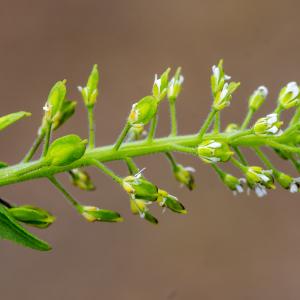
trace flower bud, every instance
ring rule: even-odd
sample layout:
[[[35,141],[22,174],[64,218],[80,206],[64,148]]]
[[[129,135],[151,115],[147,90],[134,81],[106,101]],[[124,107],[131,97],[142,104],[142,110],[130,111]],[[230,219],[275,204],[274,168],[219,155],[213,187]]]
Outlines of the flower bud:
[[[136,124],[131,127],[128,133],[126,138],[126,142],[132,141],[136,141],[140,139],[145,134],[144,125],[140,124]]]
[[[123,179],[122,185],[124,189],[127,193],[131,195],[132,198],[150,201],[156,201],[158,196],[157,191],[158,193],[158,187],[153,184],[145,179],[138,176],[128,176]]]
[[[260,86],[253,92],[254,93],[250,96],[248,105],[250,110],[256,111],[259,109],[264,102],[268,94],[268,89],[264,86]]]
[[[121,222],[124,220],[123,219],[119,213],[111,210],[101,209],[98,208],[93,206],[82,206],[81,209],[83,217],[90,222],[100,221],[103,222]]]
[[[223,68],[223,60],[220,60],[217,67],[215,64],[212,68],[211,84],[212,93],[214,97],[216,96],[218,92],[222,91],[224,85],[226,81],[226,80],[230,80],[231,77],[225,74]]]
[[[230,105],[230,101],[232,97],[233,92],[239,87],[240,83],[232,82],[228,83],[230,84],[226,83],[224,84],[222,90],[216,93],[213,104],[213,108],[218,111],[219,111]]]
[[[74,169],[69,172],[71,179],[72,184],[77,187],[83,190],[90,191],[96,190],[95,189],[95,187],[88,173],[82,170],[78,169]]]
[[[160,77],[159,79],[157,74],[156,73],[152,91],[153,96],[159,101],[164,100],[162,99],[166,96],[168,87],[168,78],[170,70],[170,68],[168,68]]]
[[[28,205],[23,205],[25,206],[21,206],[10,208],[9,211],[13,218],[19,221],[35,227],[42,228],[46,228],[52,224],[55,220],[55,217],[45,210],[40,208]]]
[[[181,68],[178,68],[175,75],[171,80],[169,83],[168,88],[167,97],[168,95],[169,100],[174,101],[177,99],[181,91],[182,84],[184,80],[184,77],[180,74],[181,70]]]
[[[158,191],[159,195],[159,196],[157,201],[161,207],[166,207],[172,211],[178,213],[183,214],[187,214],[187,212],[185,208],[182,203],[180,203],[176,197],[169,194],[165,191],[161,190]]]
[[[158,224],[158,220],[150,213],[148,207],[146,206],[150,204],[143,200],[140,200],[131,198],[130,200],[130,204],[131,210],[133,214],[139,214],[142,219],[144,219],[153,224]]]
[[[84,102],[87,107],[93,107],[95,104],[97,99],[98,93],[99,74],[98,69],[96,64],[95,64],[89,76],[88,81],[85,87],[81,87],[79,86],[78,88],[82,95]]]
[[[45,108],[48,118],[53,122],[57,118],[57,114],[59,113],[61,109],[66,96],[66,84],[65,86],[66,81],[62,81],[58,81],[52,88],[48,96],[47,103]]]
[[[12,124],[16,122],[24,117],[31,116],[31,113],[26,112],[22,111],[14,113],[13,113],[0,117],[0,131],[4,129]]]
[[[300,102],[300,91],[299,87],[296,82],[291,82],[281,89],[281,90],[278,97],[278,101],[281,107],[285,110],[295,106],[298,106]]]
[[[278,134],[280,131],[280,127],[284,123],[278,120],[278,115],[277,113],[274,113],[270,114],[265,117],[258,119],[254,125],[253,129],[255,134],[260,135],[271,135]]]
[[[230,123],[230,125],[229,123],[225,129],[225,133],[232,133],[238,131],[240,129],[239,125],[234,123]]]
[[[247,170],[245,174],[248,185],[251,189],[254,189],[258,197],[262,197],[266,195],[267,194],[266,189],[274,189],[275,187],[274,183],[274,179],[272,175],[272,171],[268,170],[264,170],[260,167],[256,166],[252,166],[247,168]]]
[[[282,172],[276,172],[276,174],[275,174],[277,182],[285,189],[289,189],[291,193],[295,193],[299,191],[300,183],[300,178],[293,178],[290,176]]]
[[[204,141],[199,145],[197,149],[198,155],[204,162],[209,163],[225,162],[229,160],[233,154],[229,147],[226,143],[219,141],[211,140],[208,140]]]
[[[132,109],[130,113],[128,118],[128,122],[132,125],[137,125],[137,124],[141,125],[145,125],[150,122],[151,119],[153,118],[157,111],[158,105],[158,100],[152,96],[146,96],[132,106]]]
[[[86,147],[87,141],[85,140],[81,140],[79,136],[71,134],[57,139],[50,145],[49,149],[45,158],[47,162],[48,162],[52,165],[57,166],[63,166],[68,165],[74,162],[79,159],[84,155]]]
[[[238,193],[242,193],[243,191],[243,187],[242,182],[243,184],[243,178],[239,179],[236,177],[230,174],[226,173],[222,178],[223,183],[231,190],[232,190],[234,194]]]
[[[74,101],[64,101],[62,105],[61,110],[58,112],[56,117],[53,123],[53,130],[55,130],[59,128],[61,126],[74,114],[77,103]]]
[[[176,166],[174,166],[173,171],[175,177],[177,181],[186,186],[189,190],[193,190],[195,186],[194,179],[192,172],[195,172],[195,169],[191,167],[185,167],[179,164],[176,164]]]

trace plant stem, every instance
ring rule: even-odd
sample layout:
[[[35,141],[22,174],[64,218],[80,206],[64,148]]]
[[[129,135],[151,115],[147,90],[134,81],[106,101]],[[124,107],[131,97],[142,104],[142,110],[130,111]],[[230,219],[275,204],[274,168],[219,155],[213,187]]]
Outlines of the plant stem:
[[[42,133],[39,133],[32,146],[26,155],[23,159],[22,162],[29,162],[32,158],[38,149],[42,142],[45,136],[45,134],[43,130]]]
[[[120,147],[126,137],[127,134],[131,127],[130,123],[128,122],[127,122],[118,138],[114,146],[114,150],[116,150],[117,151]]]
[[[169,161],[173,170],[175,170],[179,167],[177,167],[177,163],[173,155],[171,154],[173,153],[167,152],[165,154]]]
[[[122,183],[122,178],[118,176],[111,170],[97,160],[95,159],[91,159],[90,161],[92,165],[96,166],[99,169],[104,173],[109,176],[115,181],[120,184]]]
[[[221,123],[220,116],[220,111],[219,111],[215,114],[214,127],[213,132],[216,133],[220,132]]]
[[[266,166],[268,168],[274,171],[274,172],[278,172],[278,171],[271,162],[265,154],[257,147],[253,147],[254,150],[256,154],[259,158]]]
[[[171,131],[170,136],[176,136],[177,134],[177,126],[176,109],[176,100],[169,100],[170,113],[171,123]]]
[[[253,116],[255,111],[254,110],[250,108],[248,111],[246,116],[242,124],[240,129],[242,130],[246,129],[250,122]]]
[[[149,133],[147,139],[148,142],[152,142],[155,135],[158,119],[158,114],[156,113],[153,118],[151,122]]]
[[[129,171],[131,175],[137,174],[140,171],[136,164],[134,162],[132,158],[127,157],[124,159],[127,165]]]
[[[234,158],[232,157],[231,156],[231,161],[234,165],[240,169],[241,169],[242,172],[246,172],[247,171],[247,167]]]
[[[246,159],[240,150],[239,147],[235,146],[233,146],[234,151],[235,151],[238,156],[240,160],[244,165],[248,165],[248,163]]]
[[[214,117],[217,112],[218,111],[212,108],[206,119],[203,124],[198,134],[198,138],[199,144],[203,139],[203,137],[205,133],[206,133],[208,129],[211,124]]]
[[[69,192],[67,192],[65,188],[59,183],[55,177],[51,176],[50,175],[49,179],[52,184],[61,192],[62,192],[66,199],[74,206],[77,211],[81,213],[81,205],[73,198]]]
[[[94,106],[89,106],[87,107],[88,115],[89,133],[89,140],[88,147],[91,149],[95,147],[95,130],[94,113]]]
[[[48,151],[49,146],[51,138],[52,124],[52,122],[48,122],[46,128],[45,140],[44,147],[42,155],[42,157],[45,157]]]

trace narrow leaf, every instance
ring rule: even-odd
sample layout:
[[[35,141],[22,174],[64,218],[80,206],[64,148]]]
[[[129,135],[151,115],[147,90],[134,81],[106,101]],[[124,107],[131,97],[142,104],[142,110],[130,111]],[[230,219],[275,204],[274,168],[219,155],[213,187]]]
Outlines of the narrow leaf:
[[[27,112],[21,111],[19,112],[13,113],[0,117],[0,131],[4,129],[12,124],[16,122],[24,117],[30,116],[32,114]]]

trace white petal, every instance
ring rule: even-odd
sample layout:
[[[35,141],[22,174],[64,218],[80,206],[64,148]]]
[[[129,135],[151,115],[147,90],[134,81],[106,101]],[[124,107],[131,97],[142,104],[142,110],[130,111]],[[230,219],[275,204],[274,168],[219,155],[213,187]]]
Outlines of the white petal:
[[[292,183],[290,187],[290,191],[291,193],[295,193],[298,192],[298,187],[296,183]]]
[[[213,142],[207,145],[207,146],[214,149],[219,148],[221,147],[221,143],[217,142]]]
[[[264,86],[259,86],[257,90],[262,96],[266,97],[268,94],[268,89]]]

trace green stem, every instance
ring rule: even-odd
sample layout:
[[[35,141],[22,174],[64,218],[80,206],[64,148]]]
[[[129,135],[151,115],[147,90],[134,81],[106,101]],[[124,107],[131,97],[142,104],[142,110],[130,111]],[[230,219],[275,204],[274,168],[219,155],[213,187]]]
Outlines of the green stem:
[[[226,173],[215,164],[211,164],[211,167],[214,169],[221,179],[223,179],[225,177]]]
[[[300,148],[286,145],[285,144],[281,144],[277,142],[273,141],[268,141],[267,139],[266,143],[268,146],[281,150],[287,151],[293,153],[300,153]]]
[[[177,125],[176,108],[176,100],[169,100],[170,113],[171,121],[171,131],[170,135],[172,136],[176,136],[177,134]]]
[[[212,109],[208,115],[201,128],[198,134],[198,138],[199,144],[203,139],[203,137],[207,131],[212,122],[214,117],[218,110]]]
[[[45,141],[43,150],[42,157],[45,157],[48,151],[49,146],[51,138],[52,126],[52,122],[48,122],[47,126],[46,127]]]
[[[127,165],[129,171],[131,175],[137,174],[140,171],[136,164],[134,162],[132,158],[127,157],[124,159]]]
[[[274,172],[278,172],[278,171],[271,162],[265,154],[257,147],[253,147],[254,150],[256,154],[259,158],[266,166],[268,168],[274,171]]]
[[[231,156],[231,161],[237,168],[241,169],[241,171],[245,173],[247,171],[247,167],[234,158],[232,157]]]
[[[169,161],[173,170],[175,170],[179,167],[177,167],[177,163],[173,155],[171,154],[173,153],[167,152],[165,154]]]
[[[118,151],[120,147],[126,137],[129,130],[130,130],[131,126],[129,122],[127,122],[121,133],[118,138],[114,146],[114,150]]]
[[[153,118],[151,122],[149,133],[147,139],[148,142],[152,142],[155,135],[157,125],[158,121],[158,114],[156,113]]]
[[[88,147],[91,149],[95,147],[95,130],[94,113],[94,106],[89,106],[88,108],[87,106],[88,115],[89,133],[89,140]]]
[[[122,178],[116,175],[113,171],[108,168],[103,164],[97,160],[95,159],[91,159],[90,161],[92,165],[96,166],[99,169],[104,173],[109,176],[115,181],[120,184],[122,183]]]
[[[278,115],[279,118],[283,110],[282,106],[279,104],[278,104],[274,111],[274,113],[277,113]]]
[[[220,111],[219,111],[215,114],[214,127],[213,132],[216,133],[220,132],[221,123],[220,116]]]
[[[242,124],[240,129],[242,130],[246,129],[250,122],[255,112],[253,109],[249,108],[249,109],[245,118]]]
[[[291,120],[289,124],[289,127],[293,125],[294,125],[299,122],[300,118],[300,106],[298,106],[294,114],[294,115]]]
[[[240,150],[239,147],[235,146],[232,147],[238,156],[240,160],[244,165],[248,165],[248,163],[246,159]]]
[[[41,131],[41,133],[39,133],[32,146],[26,155],[23,159],[22,162],[29,162],[32,158],[38,149],[42,142],[45,136],[45,135],[44,131]]]
[[[81,205],[72,197],[70,193],[68,193],[64,187],[57,181],[55,177],[50,176],[49,179],[52,184],[61,192],[62,192],[66,199],[74,206],[77,211],[81,213]]]

